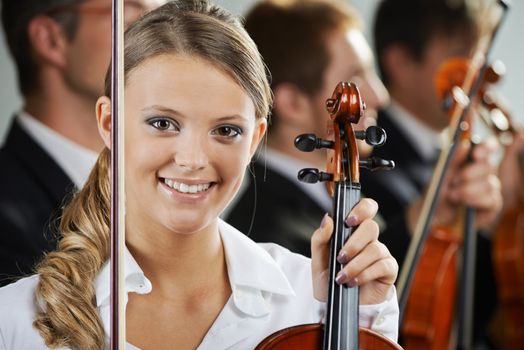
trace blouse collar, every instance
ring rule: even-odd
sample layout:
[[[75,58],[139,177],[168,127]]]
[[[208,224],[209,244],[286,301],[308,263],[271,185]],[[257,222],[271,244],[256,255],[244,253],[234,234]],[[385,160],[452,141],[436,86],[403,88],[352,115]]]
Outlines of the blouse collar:
[[[269,300],[270,294],[276,294],[293,296],[295,293],[283,271],[269,254],[257,244],[223,220],[219,219],[219,231],[223,242],[229,279],[232,292],[232,299],[236,307],[247,315],[254,317],[262,317],[270,312]],[[125,302],[127,305],[127,293],[134,292],[140,294],[147,294],[151,292],[153,286],[129,251],[126,246],[124,253]],[[108,306],[110,301],[110,271],[109,262],[105,263],[95,281],[96,301],[99,308]]]

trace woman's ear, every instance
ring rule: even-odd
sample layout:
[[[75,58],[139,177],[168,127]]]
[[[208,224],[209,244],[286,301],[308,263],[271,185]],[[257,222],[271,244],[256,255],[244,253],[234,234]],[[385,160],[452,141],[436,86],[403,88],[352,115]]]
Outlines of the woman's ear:
[[[265,118],[257,118],[253,135],[252,142],[250,148],[250,159],[252,158],[258,147],[261,141],[264,137],[267,129],[267,119]]]
[[[96,107],[96,111],[98,127],[99,133],[103,140],[107,148],[111,149],[111,102],[110,98],[106,96],[102,96],[97,100]]]

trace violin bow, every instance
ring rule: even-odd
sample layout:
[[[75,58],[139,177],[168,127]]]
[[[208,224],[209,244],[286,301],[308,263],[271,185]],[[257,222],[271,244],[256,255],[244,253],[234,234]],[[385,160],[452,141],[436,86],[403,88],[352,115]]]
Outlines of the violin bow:
[[[449,128],[450,141],[442,148],[426,194],[418,220],[400,274],[397,285],[399,298],[400,320],[402,323],[414,274],[422,253],[423,245],[426,241],[430,233],[429,226],[435,212],[439,192],[442,186],[444,175],[456,150],[462,129],[461,128],[465,117],[469,112],[471,105],[470,101],[477,93],[480,87],[482,78],[487,67],[487,56],[491,50],[497,33],[508,12],[509,6],[507,0],[498,0],[497,2],[501,7],[503,12],[488,41],[485,46],[484,52],[477,50],[466,75],[462,89],[453,89],[454,96],[463,108],[456,108],[451,117]]]
[[[123,106],[124,94],[123,53],[124,31],[123,20],[124,0],[112,0],[112,30],[111,63],[111,193],[110,268],[110,289],[111,293],[110,302],[110,350],[125,350],[125,335],[124,274],[125,226],[125,215],[124,148],[123,119],[124,113]]]

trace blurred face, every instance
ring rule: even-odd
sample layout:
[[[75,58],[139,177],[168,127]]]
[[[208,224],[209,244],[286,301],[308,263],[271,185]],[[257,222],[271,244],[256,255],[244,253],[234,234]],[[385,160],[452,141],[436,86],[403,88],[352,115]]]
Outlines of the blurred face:
[[[230,201],[241,184],[245,170],[258,143],[265,131],[265,118],[256,119],[254,104],[247,94],[227,73],[206,61],[182,55],[161,55],[147,60],[131,73],[126,84],[125,97],[126,190],[127,205],[126,209],[129,227],[138,227],[147,230],[166,231],[184,234],[196,232],[216,224],[218,216]]]
[[[331,97],[335,87],[340,81],[347,81],[356,83],[360,91],[362,99],[365,103],[367,107],[364,118],[362,118],[357,126],[354,126],[355,130],[361,130],[368,126],[376,124],[377,109],[388,102],[389,96],[384,86],[376,74],[374,67],[374,60],[372,52],[368,44],[361,31],[355,29],[351,29],[346,32],[337,32],[330,36],[327,45],[330,55],[330,62],[325,72],[321,92],[315,96],[315,105],[317,125],[316,130],[321,130],[324,134],[326,127],[326,121],[328,117],[326,110],[325,103],[326,99]],[[359,141],[359,146],[362,146],[360,151],[367,154],[371,149],[364,143]]]
[[[103,86],[105,74],[111,58],[111,0],[87,0],[81,4],[67,9],[67,11],[75,11],[78,15],[78,26],[74,37],[70,43],[67,52],[67,64],[65,78],[70,88],[80,94],[85,95],[94,100],[103,93]],[[126,27],[139,18],[143,14],[152,10],[166,2],[168,0],[125,0],[124,5],[124,22]]]
[[[440,65],[445,61],[451,58],[458,57],[469,57],[474,44],[473,39],[469,36],[457,34],[452,36],[436,36],[428,42],[421,61],[412,59],[406,74],[402,79],[405,86],[405,94],[402,98],[403,103],[408,103],[413,113],[427,125],[435,130],[439,131],[446,127],[449,123],[449,117],[442,107],[442,103],[437,96],[437,92],[435,86],[434,81]]]

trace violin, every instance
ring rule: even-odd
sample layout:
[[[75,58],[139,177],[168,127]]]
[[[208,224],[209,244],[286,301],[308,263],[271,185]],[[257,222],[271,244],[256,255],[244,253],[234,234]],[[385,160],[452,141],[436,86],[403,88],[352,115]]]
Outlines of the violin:
[[[494,338],[500,343],[501,348],[517,348],[524,343],[524,335],[521,330],[521,326],[524,322],[524,199],[522,194],[524,173],[524,160],[521,149],[519,154],[510,154],[509,157],[518,157],[518,169],[510,174],[501,172],[501,176],[515,176],[520,180],[517,184],[518,188],[512,188],[515,199],[506,203],[504,211],[494,231],[492,241],[492,254],[498,297],[498,308],[493,325],[495,330]],[[510,131],[513,136],[519,132],[511,127]]]
[[[423,248],[416,272],[414,274],[410,297],[407,301],[404,321],[401,330],[403,344],[406,349],[445,349],[450,347],[453,340],[451,335],[456,307],[457,291],[459,292],[459,325],[458,338],[467,343],[471,340],[474,274],[476,245],[476,234],[474,228],[474,211],[466,207],[457,223],[451,226],[437,226],[432,228]],[[468,68],[466,59],[455,58],[441,64],[435,79],[437,93],[447,111],[453,113],[456,108],[464,108],[459,104],[465,100],[460,90],[454,90],[454,86],[462,86]],[[465,113],[460,124],[461,131],[459,139],[463,142],[471,139],[472,121],[472,113]],[[458,270],[461,248],[462,252],[462,272]],[[460,286],[456,282],[460,280]],[[468,348],[467,344],[462,348]]]
[[[493,259],[498,291],[500,317],[502,319],[497,328],[498,337],[504,348],[518,348],[524,344],[524,335],[521,328],[524,321],[524,204],[522,201],[516,206],[511,208],[502,215],[499,225],[496,227],[493,239]]]
[[[327,139],[321,139],[312,134],[301,134],[295,140],[295,146],[302,151],[309,152],[321,148],[326,148],[328,152],[327,172],[322,172],[317,169],[307,168],[299,171],[298,180],[308,183],[314,183],[325,180],[329,193],[333,198],[334,233],[331,239],[327,312],[325,324],[309,324],[296,326],[281,330],[269,336],[258,345],[256,350],[280,349],[350,350],[365,349],[401,349],[401,347],[387,338],[368,329],[359,328],[358,323],[359,297],[359,288],[335,283],[336,274],[344,267],[336,259],[338,253],[354,230],[344,224],[347,216],[360,199],[360,166],[373,170],[394,168],[394,162],[375,158],[360,160],[357,147],[357,139],[361,139],[373,146],[379,146],[385,143],[386,137],[384,130],[375,126],[363,131],[354,131],[352,125],[357,123],[364,113],[365,105],[360,96],[360,92],[354,83],[341,82],[336,87],[331,97],[325,103],[330,116]]]
[[[499,302],[499,313],[496,330],[498,340],[503,348],[512,348],[524,343],[524,334],[519,330],[524,321],[524,202],[521,197],[515,203],[511,203],[502,214],[500,221],[494,230],[492,252]],[[476,115],[497,138],[503,146],[508,146],[514,136],[519,132],[513,124],[507,107],[488,89],[490,85],[499,82],[506,69],[501,61],[496,61],[485,70],[477,96]],[[452,86],[459,84],[463,81],[468,62],[466,59],[457,58],[451,60],[444,65],[437,79],[437,83],[441,97],[445,99],[446,92],[450,91]],[[524,164],[520,164],[519,174],[521,178],[524,173]]]
[[[471,208],[465,208],[462,221],[463,234],[454,233],[455,227],[443,227],[431,228],[430,223],[436,209],[436,205],[444,176],[459,142],[465,138],[470,139],[471,124],[468,120],[474,108],[472,103],[483,90],[487,83],[494,80],[488,67],[486,56],[490,50],[499,27],[507,13],[508,5],[503,1],[498,1],[502,9],[502,15],[489,40],[479,43],[479,48],[471,60],[459,72],[461,79],[453,79],[454,74],[446,74],[436,80],[442,87],[437,89],[445,92],[441,94],[449,96],[448,107],[451,121],[449,127],[449,141],[442,149],[425,197],[420,216],[404,262],[398,284],[401,316],[401,331],[406,349],[447,349],[452,345],[451,330],[454,322],[456,290],[458,254],[462,245],[462,264],[460,292],[457,349],[470,349],[472,345],[473,301],[474,294],[473,290],[476,240],[473,223],[475,218],[475,211]],[[445,73],[452,70],[442,69]]]

